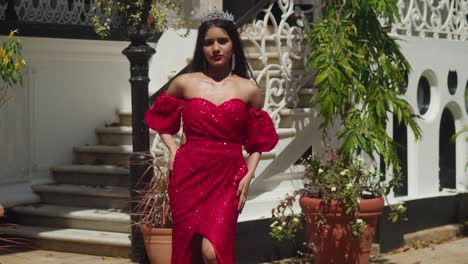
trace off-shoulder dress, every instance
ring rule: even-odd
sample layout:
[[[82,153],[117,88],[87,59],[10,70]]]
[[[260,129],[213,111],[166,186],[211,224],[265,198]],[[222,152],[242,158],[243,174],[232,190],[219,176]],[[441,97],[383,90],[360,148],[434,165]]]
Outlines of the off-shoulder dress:
[[[262,110],[249,107],[247,103],[241,99],[234,98],[217,105],[203,98],[194,98],[183,100],[163,92],[155,101],[154,106],[148,110],[145,116],[145,122],[152,129],[162,134],[175,134],[179,131],[182,120],[186,142],[178,148],[174,159],[173,172],[169,180],[169,195],[173,224],[173,237],[172,264],[187,264],[191,263],[192,245],[192,238],[194,234],[198,234],[208,239],[214,247],[219,264],[235,264],[234,246],[238,213],[239,198],[236,194],[240,181],[247,173],[248,169],[242,153],[242,145],[248,153],[269,151],[274,148],[278,141],[278,137],[272,121],[268,113]]]

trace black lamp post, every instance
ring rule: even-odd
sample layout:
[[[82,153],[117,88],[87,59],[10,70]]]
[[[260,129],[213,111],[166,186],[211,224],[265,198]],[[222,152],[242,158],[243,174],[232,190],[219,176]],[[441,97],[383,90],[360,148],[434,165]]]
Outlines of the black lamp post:
[[[133,152],[130,156],[130,182],[131,212],[131,219],[132,223],[139,222],[139,216],[134,213],[134,209],[137,202],[138,191],[142,189],[145,183],[149,182],[153,174],[153,170],[149,168],[153,162],[153,158],[149,151],[150,141],[148,128],[143,120],[145,112],[147,111],[149,103],[148,85],[150,80],[148,75],[150,58],[155,54],[155,50],[147,44],[147,40],[151,37],[152,33],[146,22],[151,1],[145,0],[145,4],[142,16],[142,23],[134,24],[129,27],[128,34],[131,44],[121,52],[130,60],[130,68],[131,76],[129,80],[131,84],[132,118]],[[132,224],[131,233],[132,261],[140,263],[146,263],[148,262],[140,227]]]
[[[8,0],[7,5],[7,9],[5,11],[5,17],[7,21],[16,21],[18,20],[18,16],[14,8],[14,0]]]

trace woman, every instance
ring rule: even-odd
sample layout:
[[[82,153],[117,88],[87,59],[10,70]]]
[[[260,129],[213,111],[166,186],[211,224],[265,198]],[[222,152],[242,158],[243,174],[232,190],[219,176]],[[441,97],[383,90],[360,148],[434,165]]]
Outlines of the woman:
[[[145,121],[149,127],[159,132],[161,139],[169,150],[169,194],[173,223],[173,243],[172,264],[195,263],[210,263],[228,264],[235,263],[234,247],[237,218],[245,203],[249,187],[262,152],[269,151],[276,145],[278,138],[272,122],[267,113],[260,109],[262,99],[258,88],[254,82],[249,80],[248,67],[240,39],[231,14],[215,10],[203,19],[199,28],[195,52],[193,58],[193,72],[179,76],[174,79],[167,91],[162,93],[156,100],[153,107],[145,114]],[[179,149],[171,135],[179,132],[181,117],[184,125],[183,130],[187,141]],[[249,155],[247,162],[243,159],[242,148],[243,144]]]

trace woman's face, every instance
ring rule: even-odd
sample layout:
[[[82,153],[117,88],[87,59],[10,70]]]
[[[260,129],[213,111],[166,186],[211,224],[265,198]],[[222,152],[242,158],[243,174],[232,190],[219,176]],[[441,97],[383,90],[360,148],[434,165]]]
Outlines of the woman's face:
[[[230,66],[230,63],[233,51],[232,42],[228,34],[224,29],[217,27],[213,26],[207,31],[204,38],[203,49],[204,55],[209,67],[216,67],[214,68]]]

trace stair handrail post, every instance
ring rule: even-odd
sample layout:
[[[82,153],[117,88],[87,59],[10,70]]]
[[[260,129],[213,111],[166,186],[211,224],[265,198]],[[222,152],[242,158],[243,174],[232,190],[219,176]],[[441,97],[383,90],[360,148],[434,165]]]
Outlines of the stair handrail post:
[[[130,210],[132,227],[131,228],[131,239],[132,261],[140,263],[147,263],[148,261],[144,244],[142,233],[139,226],[134,224],[139,222],[139,215],[134,213],[138,197],[139,191],[143,189],[146,183],[150,180],[154,173],[152,168],[153,160],[149,147],[150,145],[149,130],[143,120],[149,105],[148,85],[150,81],[149,74],[149,61],[156,52],[154,48],[150,47],[147,42],[154,32],[146,23],[136,23],[129,26],[128,31],[128,35],[130,42],[129,46],[121,52],[130,60],[130,71],[131,75],[130,79],[131,89],[132,119],[132,133],[133,151],[129,158],[130,174]],[[146,4],[142,21],[146,21],[148,14],[150,1],[145,0]]]

